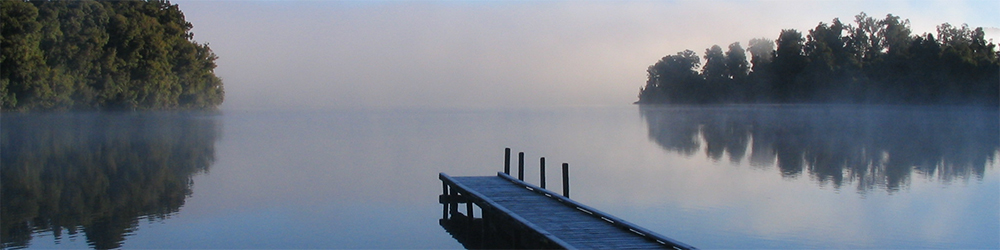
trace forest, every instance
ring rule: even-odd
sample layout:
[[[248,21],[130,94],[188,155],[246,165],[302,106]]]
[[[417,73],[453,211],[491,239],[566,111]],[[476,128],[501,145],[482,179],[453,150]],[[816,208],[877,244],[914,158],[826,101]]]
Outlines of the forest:
[[[139,110],[214,109],[223,102],[224,92],[222,80],[214,74],[216,56],[206,43],[200,44],[193,40],[192,24],[186,21],[178,6],[162,0],[138,1],[6,1],[0,1],[2,23],[0,35],[0,105],[3,111],[104,110]]]
[[[856,16],[853,24],[834,19],[829,23],[821,22],[805,34],[793,29],[783,29],[776,40],[757,38],[750,40],[745,50],[738,42],[730,44],[725,52],[718,44],[706,49],[703,57],[699,57],[695,51],[687,50],[666,56],[647,68],[648,77],[645,86],[640,88],[638,104],[724,104],[747,103],[831,103],[854,104],[929,105],[976,105],[997,106],[1000,102],[1000,63],[995,43],[986,40],[983,28],[970,29],[967,25],[956,26],[946,23],[937,26],[937,34],[912,34],[908,20],[888,14],[882,19],[869,16],[863,12]]]

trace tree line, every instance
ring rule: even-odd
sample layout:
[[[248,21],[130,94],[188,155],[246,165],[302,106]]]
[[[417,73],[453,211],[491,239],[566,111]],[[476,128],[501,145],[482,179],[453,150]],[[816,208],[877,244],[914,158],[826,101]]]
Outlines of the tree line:
[[[927,33],[918,36],[911,33],[908,20],[888,14],[882,19],[869,16],[863,12],[856,16],[853,24],[845,24],[836,18],[830,23],[821,22],[805,34],[793,29],[783,29],[776,40],[756,38],[749,41],[749,47],[745,49],[737,42],[730,44],[725,52],[718,44],[707,49],[701,58],[694,51],[688,50],[665,56],[647,69],[647,82],[640,90],[638,104],[668,103],[673,104],[770,103],[843,103],[866,104],[917,104],[1000,105],[1000,56],[994,43],[985,39],[983,28],[970,29],[966,24],[957,27],[947,23],[937,26],[937,36]]]
[[[222,80],[214,74],[216,56],[206,44],[193,42],[192,24],[186,21],[178,6],[164,0],[100,1],[35,1],[5,0],[0,2],[2,25],[0,29],[0,53],[0,105],[3,111],[59,110],[213,109],[223,102],[224,93]]]

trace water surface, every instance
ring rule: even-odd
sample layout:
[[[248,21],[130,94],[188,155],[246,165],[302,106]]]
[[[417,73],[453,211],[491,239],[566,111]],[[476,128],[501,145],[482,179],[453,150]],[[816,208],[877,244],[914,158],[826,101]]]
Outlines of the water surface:
[[[166,113],[2,115],[3,245],[7,248],[462,248],[439,224],[439,171],[454,175],[491,175],[502,169],[504,146],[527,153],[527,181],[537,183],[537,158],[544,156],[550,164],[570,162],[573,199],[699,248],[1000,248],[1000,178],[996,162],[1000,141],[996,108],[797,105],[793,106],[639,107],[635,106],[568,108],[471,110],[356,110],[280,112]],[[549,186],[562,186],[550,175]]]

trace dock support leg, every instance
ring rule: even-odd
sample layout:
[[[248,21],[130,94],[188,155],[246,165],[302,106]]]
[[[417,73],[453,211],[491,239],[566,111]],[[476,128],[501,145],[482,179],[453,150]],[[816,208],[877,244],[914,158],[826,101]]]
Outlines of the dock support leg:
[[[486,238],[488,234],[487,233],[487,228],[489,225],[489,221],[488,217],[489,215],[487,209],[483,209],[481,206],[481,217],[480,236],[484,244],[483,246],[485,249]]]
[[[443,191],[442,195],[445,199],[443,200],[446,202],[442,202],[443,210],[443,215],[442,219],[448,219],[448,208],[450,200],[448,195],[449,193],[449,189],[447,184],[443,182],[442,183]]]
[[[470,201],[467,201],[466,206],[468,222],[471,226],[474,220],[473,205],[474,204]]]
[[[451,189],[450,190],[450,197],[449,204],[451,212],[453,215],[458,213],[458,200],[457,202],[458,195],[457,191],[453,188]]]

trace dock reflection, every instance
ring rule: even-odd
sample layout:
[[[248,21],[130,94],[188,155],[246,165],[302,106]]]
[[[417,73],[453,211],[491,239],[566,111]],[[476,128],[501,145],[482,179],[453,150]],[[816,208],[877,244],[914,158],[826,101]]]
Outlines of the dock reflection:
[[[482,218],[475,218],[471,221],[464,215],[459,214],[439,220],[440,225],[455,239],[467,249],[513,249],[517,248],[507,237],[503,237],[499,234],[491,232],[485,228]]]

